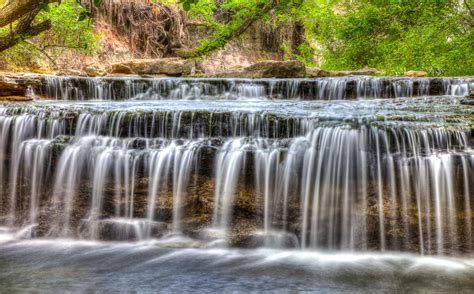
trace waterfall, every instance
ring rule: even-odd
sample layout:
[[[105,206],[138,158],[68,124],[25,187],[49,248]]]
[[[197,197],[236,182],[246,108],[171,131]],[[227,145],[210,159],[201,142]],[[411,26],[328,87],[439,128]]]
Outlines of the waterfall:
[[[66,77],[47,76],[43,78],[42,95],[50,99],[59,100],[126,100],[130,99],[143,100],[214,100],[218,99],[239,100],[255,99],[259,100],[278,99],[311,100],[337,100],[352,99],[408,97],[430,95],[447,95],[466,96],[474,86],[474,78],[404,78],[366,77],[362,76],[308,79],[244,79],[240,78],[228,79],[206,78],[154,78],[122,77],[112,78],[108,77],[100,78]]]
[[[0,224],[13,229],[29,228],[32,237],[123,241],[183,237],[229,246],[297,247],[302,250],[363,251],[400,251],[424,254],[455,254],[472,252],[474,166],[472,106],[461,104],[461,97],[473,88],[473,79],[395,78],[358,77],[306,79],[179,79],[45,77],[43,93],[49,99],[24,104],[0,103]],[[120,101],[82,101],[99,99]]]

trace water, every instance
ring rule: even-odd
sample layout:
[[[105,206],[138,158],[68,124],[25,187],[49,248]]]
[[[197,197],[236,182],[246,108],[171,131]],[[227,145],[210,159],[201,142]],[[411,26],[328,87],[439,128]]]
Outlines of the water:
[[[119,78],[90,78],[45,76],[41,93],[50,99],[61,100],[116,100],[133,99],[157,100],[170,99],[175,100],[220,99],[244,100],[253,99],[280,99],[329,100],[406,97],[432,95],[451,95],[464,96],[468,94],[470,89],[474,88],[474,78],[406,78],[350,77],[325,78],[309,79],[245,79],[237,78],[231,79],[209,78],[137,78],[133,77]]]
[[[132,291],[149,292],[163,291],[168,292],[216,292],[229,291],[238,292],[261,291],[301,291],[378,293],[382,291],[399,292],[448,292],[469,293],[474,286],[474,259],[422,257],[405,254],[369,254],[304,252],[267,249],[248,250],[238,249],[172,248],[174,241],[147,243],[100,243],[68,240],[52,241],[41,241],[1,242],[0,260],[3,269],[0,273],[0,283],[3,291],[34,291],[61,292],[65,290],[75,292],[99,291],[124,292]]]
[[[378,292],[383,289],[429,291],[443,289],[466,291],[473,287],[473,222],[474,158],[472,128],[474,124],[474,109],[463,96],[472,88],[472,79],[415,79],[354,77],[307,80],[237,79],[148,79],[47,77],[44,82],[44,93],[51,99],[22,104],[0,103],[0,219],[0,259],[7,270],[0,274],[0,286],[10,290],[27,290],[36,285],[51,292],[66,289],[154,290],[177,291],[205,290],[210,291],[302,290]]]

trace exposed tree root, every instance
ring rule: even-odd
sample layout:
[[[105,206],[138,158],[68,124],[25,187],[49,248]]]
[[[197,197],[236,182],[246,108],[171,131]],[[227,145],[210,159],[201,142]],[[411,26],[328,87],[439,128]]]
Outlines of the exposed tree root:
[[[121,34],[125,36],[132,52],[136,55],[142,57],[156,57],[175,56],[175,50],[182,47],[187,38],[186,29],[186,19],[184,13],[176,7],[172,6],[167,6],[161,3],[154,3],[144,0],[105,0],[100,8],[95,9],[96,16],[110,24]]]

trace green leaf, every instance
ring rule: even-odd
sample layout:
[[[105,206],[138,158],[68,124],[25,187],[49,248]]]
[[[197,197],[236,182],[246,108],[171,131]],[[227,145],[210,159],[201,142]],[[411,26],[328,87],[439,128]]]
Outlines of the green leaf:
[[[48,4],[46,3],[41,3],[40,5],[41,9],[45,11],[46,12],[50,12],[50,8]]]
[[[183,8],[185,11],[189,11],[191,8],[191,4],[188,2],[184,2],[183,4]]]
[[[97,7],[101,5],[103,0],[94,0],[95,7],[96,5]]]
[[[89,17],[90,17],[90,12],[86,11],[83,11],[79,14],[78,21],[81,21]]]

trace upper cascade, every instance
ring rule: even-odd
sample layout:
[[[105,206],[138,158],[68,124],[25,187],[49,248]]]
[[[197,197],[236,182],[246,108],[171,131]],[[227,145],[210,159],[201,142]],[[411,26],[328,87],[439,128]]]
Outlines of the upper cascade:
[[[47,76],[42,79],[42,88],[38,90],[39,94],[47,99],[62,100],[126,100],[130,99],[153,100],[208,100],[217,99],[240,100],[258,99],[263,100],[273,99],[312,100],[337,100],[408,97],[436,95],[443,95],[466,96],[474,86],[474,78],[424,78],[380,77],[357,76],[309,79],[269,79],[265,78],[255,79],[229,78],[152,78],[130,77],[102,77],[98,78],[58,76]]]

